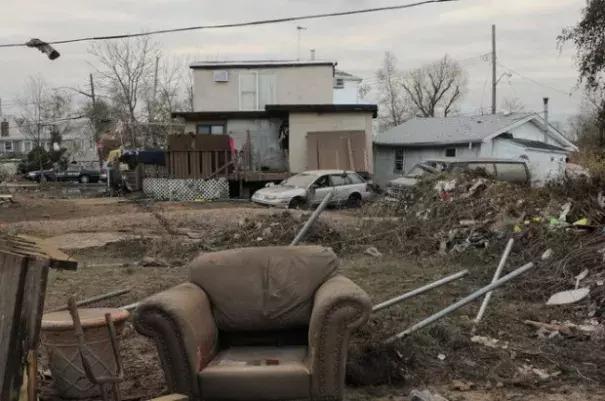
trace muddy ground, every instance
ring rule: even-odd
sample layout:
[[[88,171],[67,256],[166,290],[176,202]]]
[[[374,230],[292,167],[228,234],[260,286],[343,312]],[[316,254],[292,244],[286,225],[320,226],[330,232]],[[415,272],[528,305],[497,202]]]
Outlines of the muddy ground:
[[[446,259],[436,256],[414,257],[382,249],[361,230],[355,212],[330,211],[321,219],[322,232],[312,233],[312,241],[333,245],[342,259],[342,271],[367,291],[376,303],[465,268],[470,270],[469,277],[379,313],[353,340],[351,369],[366,369],[363,373],[373,385],[359,382],[359,375],[348,380],[358,385],[349,387],[347,398],[352,401],[371,400],[407,400],[411,388],[428,388],[452,400],[530,400],[534,401],[603,400],[605,395],[601,388],[603,344],[585,338],[545,340],[535,336],[535,331],[523,324],[524,320],[549,321],[553,319],[580,317],[579,306],[547,308],[542,300],[503,290],[496,292],[484,321],[477,329],[477,335],[500,339],[507,344],[506,348],[492,348],[471,342],[471,320],[479,307],[475,303],[407,339],[399,346],[396,367],[387,356],[392,350],[377,348],[364,353],[369,341],[376,343],[452,303],[490,281],[497,259]],[[122,288],[131,288],[130,294],[94,304],[98,306],[118,307],[132,303],[184,281],[187,274],[186,263],[200,252],[249,245],[258,240],[257,232],[242,237],[234,235],[247,229],[246,219],[275,219],[282,224],[273,229],[272,238],[264,238],[259,244],[282,244],[299,226],[304,216],[283,217],[265,209],[237,203],[207,204],[151,204],[115,198],[56,199],[18,195],[16,206],[0,207],[0,226],[3,231],[36,235],[44,238],[79,261],[79,271],[51,271],[45,310],[63,305],[69,295],[82,299]],[[154,347],[128,324],[120,347],[127,377],[121,387],[124,400],[145,400],[165,392],[163,377]],[[520,366],[536,369],[548,376],[545,380],[535,376],[520,377],[515,373]],[[42,382],[42,399],[55,399],[51,380]],[[150,255],[162,263],[161,267],[141,267],[138,262]],[[385,254],[379,257],[365,255],[364,250],[374,244]],[[203,239],[188,235],[189,231],[205,234]]]

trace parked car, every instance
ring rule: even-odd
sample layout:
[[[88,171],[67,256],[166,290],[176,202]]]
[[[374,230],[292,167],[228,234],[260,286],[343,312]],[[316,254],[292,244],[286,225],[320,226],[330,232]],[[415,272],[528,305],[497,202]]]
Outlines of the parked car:
[[[80,165],[69,164],[64,168],[56,168],[40,171],[31,171],[26,174],[27,179],[40,182],[43,176],[45,181],[53,181],[70,182],[68,181],[83,183],[94,183],[99,182],[101,175],[100,171],[92,169],[87,169]]]
[[[270,206],[288,208],[300,208],[306,205],[318,205],[330,191],[334,191],[330,204],[344,204],[351,207],[358,206],[371,195],[366,181],[356,172],[337,170],[318,170],[304,172],[293,176],[283,181],[279,184],[266,187],[255,192],[251,199],[255,203]]]
[[[524,161],[512,159],[482,158],[467,159],[455,158],[446,158],[444,159],[430,159],[416,165],[406,174],[399,178],[389,181],[386,187],[387,196],[396,197],[401,197],[411,188],[417,185],[420,180],[428,176],[443,173],[456,173],[476,171],[480,171],[485,174],[498,180],[521,183],[529,183],[531,178],[529,169]]]

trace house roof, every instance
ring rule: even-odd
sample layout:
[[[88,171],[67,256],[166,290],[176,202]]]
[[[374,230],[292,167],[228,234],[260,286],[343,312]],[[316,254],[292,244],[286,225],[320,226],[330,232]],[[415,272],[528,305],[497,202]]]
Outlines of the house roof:
[[[269,68],[311,66],[330,66],[334,67],[337,65],[337,61],[323,60],[241,60],[239,61],[213,61],[195,62],[190,65],[190,68],[195,69],[213,69],[236,68]]]
[[[371,112],[374,118],[376,118],[378,107],[374,104],[301,104],[299,105],[294,104],[290,105],[267,105],[265,108],[267,112],[272,113],[329,113],[352,112]]]
[[[182,118],[188,121],[200,121],[238,119],[248,119],[267,118],[271,117],[270,113],[260,110],[262,111],[220,111],[198,112],[175,112],[171,113],[172,118]]]
[[[378,134],[375,140],[376,145],[442,145],[475,142],[481,142],[489,136],[533,115],[535,113],[511,113],[507,115],[502,114],[475,116],[464,116],[437,118],[416,118]]]
[[[174,118],[183,118],[187,121],[203,121],[216,120],[239,119],[255,119],[260,118],[283,117],[291,113],[330,113],[353,112],[372,112],[373,118],[377,118],[377,105],[371,104],[303,104],[299,105],[294,104],[290,105],[266,105],[264,111],[222,111],[200,112],[174,112],[170,115]]]
[[[506,136],[505,139],[526,147],[537,149],[557,151],[564,152],[568,152],[564,148],[539,141],[529,140],[527,139],[515,138],[511,136]]]
[[[343,79],[349,81],[361,82],[363,79],[361,78],[341,70],[336,69],[335,72],[335,77]]]

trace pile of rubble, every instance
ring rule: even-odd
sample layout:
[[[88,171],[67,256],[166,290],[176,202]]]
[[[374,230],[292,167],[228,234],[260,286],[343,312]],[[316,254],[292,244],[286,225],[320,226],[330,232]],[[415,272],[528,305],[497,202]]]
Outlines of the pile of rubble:
[[[472,248],[486,248],[496,243],[504,241],[512,235],[523,236],[537,228],[544,235],[557,232],[595,233],[601,223],[605,223],[605,197],[598,189],[597,185],[585,182],[578,182],[544,188],[534,188],[505,182],[489,180],[481,176],[441,176],[437,179],[424,181],[405,198],[397,201],[382,199],[364,209],[364,215],[400,217],[401,221],[392,221],[389,228],[395,232],[401,243],[405,243],[405,252],[410,254],[431,252],[456,253]],[[388,221],[380,221],[376,225],[385,230]]]
[[[350,379],[364,378],[360,384],[371,384],[425,380],[436,375],[451,380],[461,377],[494,385],[532,385],[564,379],[570,381],[599,381],[605,378],[598,368],[605,358],[605,256],[605,198],[597,182],[577,181],[539,188],[494,181],[479,176],[441,176],[434,180],[422,182],[410,195],[396,203],[382,199],[361,212],[370,217],[364,221],[365,231],[373,238],[370,244],[382,253],[405,255],[407,260],[416,260],[439,265],[462,265],[471,271],[464,284],[469,292],[490,282],[506,244],[511,238],[515,240],[506,265],[507,272],[532,261],[536,266],[517,280],[511,280],[491,304],[486,318],[478,325],[468,319],[448,318],[389,347],[376,345],[394,331],[393,327],[406,325],[406,317],[416,308],[425,308],[407,303],[404,311],[375,315],[366,328],[359,333],[352,354],[353,365],[349,371]]]
[[[216,233],[207,245],[217,248],[257,246],[277,246],[290,244],[305,222],[309,217],[309,213],[294,213],[287,210],[266,215],[257,215],[253,217],[241,219],[238,224]],[[340,249],[338,245],[342,238],[340,233],[319,219],[310,228],[304,239],[304,243],[332,246],[337,253]]]

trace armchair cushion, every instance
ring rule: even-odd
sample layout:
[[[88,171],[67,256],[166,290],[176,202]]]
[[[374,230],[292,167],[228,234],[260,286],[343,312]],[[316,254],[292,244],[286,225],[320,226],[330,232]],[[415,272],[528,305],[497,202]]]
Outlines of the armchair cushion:
[[[278,401],[310,399],[310,372],[304,361],[307,355],[307,347],[235,347],[220,352],[210,364],[199,373],[200,394],[206,399],[215,400],[244,401],[251,400],[274,400]],[[274,359],[279,361],[279,365],[269,365],[265,364],[265,359]]]
[[[312,309],[314,294],[321,284],[334,274],[338,267],[338,258],[330,248],[316,246],[272,247],[245,248],[202,254],[190,263],[190,281],[201,287],[211,300],[216,325],[218,329],[227,332],[271,330],[308,326]]]

